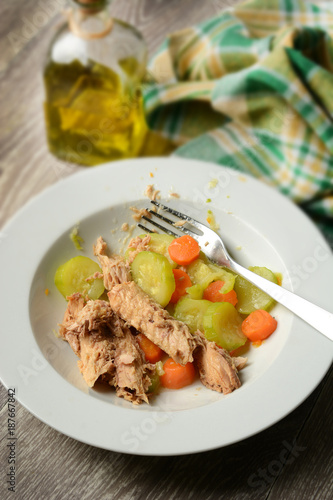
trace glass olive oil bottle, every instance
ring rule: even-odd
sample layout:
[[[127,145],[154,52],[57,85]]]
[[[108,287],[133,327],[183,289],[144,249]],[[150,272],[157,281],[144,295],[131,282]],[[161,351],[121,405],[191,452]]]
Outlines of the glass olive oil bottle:
[[[44,103],[47,138],[50,151],[60,159],[86,166],[93,166],[103,162],[138,156],[147,134],[147,127],[144,115],[140,84],[145,73],[147,53],[146,46],[139,32],[128,24],[111,17],[108,8],[109,0],[73,0],[71,9],[67,12],[68,22],[62,26],[51,43],[44,68],[44,79],[46,98]]]

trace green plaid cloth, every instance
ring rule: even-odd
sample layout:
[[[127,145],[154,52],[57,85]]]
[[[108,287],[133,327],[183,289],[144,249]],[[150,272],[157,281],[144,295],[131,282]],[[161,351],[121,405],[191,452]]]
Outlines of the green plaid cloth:
[[[297,0],[249,0],[225,11],[213,18],[198,25],[170,35],[152,60],[149,68],[152,79],[144,90],[145,108],[150,128],[180,146],[175,153],[180,156],[205,160],[228,166],[252,175],[272,185],[306,209],[311,216],[321,224],[333,247],[333,10]]]

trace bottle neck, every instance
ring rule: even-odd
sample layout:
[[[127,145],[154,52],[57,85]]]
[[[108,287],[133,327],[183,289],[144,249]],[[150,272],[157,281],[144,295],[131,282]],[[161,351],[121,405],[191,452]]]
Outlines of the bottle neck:
[[[113,20],[109,11],[110,0],[71,0],[72,7],[68,13],[68,22],[70,30],[78,37],[88,40],[102,38],[112,31],[113,24]]]

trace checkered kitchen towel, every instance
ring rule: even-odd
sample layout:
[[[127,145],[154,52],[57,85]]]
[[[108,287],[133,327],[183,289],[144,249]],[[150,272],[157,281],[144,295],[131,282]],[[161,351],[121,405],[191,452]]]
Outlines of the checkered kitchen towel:
[[[145,106],[150,127],[178,144],[177,155],[211,161],[251,174],[279,188],[283,193],[302,205],[315,218],[326,221],[329,240],[333,245],[333,10],[298,0],[248,0],[201,24],[170,35],[151,61],[150,68],[154,81],[145,87]]]

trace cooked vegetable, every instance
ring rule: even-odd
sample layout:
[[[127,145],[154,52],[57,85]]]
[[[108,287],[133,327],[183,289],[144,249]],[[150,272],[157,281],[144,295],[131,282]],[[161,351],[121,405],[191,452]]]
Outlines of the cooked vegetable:
[[[173,273],[174,275],[176,288],[171,297],[170,302],[174,304],[177,303],[180,298],[186,294],[186,289],[190,287],[191,287],[192,284],[190,279],[187,273],[184,271],[180,269],[173,269]]]
[[[228,302],[217,303],[211,303],[207,309],[203,317],[203,323],[204,333],[207,339],[214,342],[228,351],[236,349],[245,344],[247,338],[242,331],[242,318],[233,305]]]
[[[151,233],[150,236],[151,237],[149,245],[149,249],[154,252],[159,253],[165,256],[169,261],[172,267],[176,267],[176,263],[170,258],[168,250],[169,245],[173,242],[175,238],[172,236],[167,234],[163,234]]]
[[[249,282],[241,276],[236,276],[234,288],[238,298],[237,309],[241,314],[249,314],[257,309],[262,309],[267,310],[272,307],[275,302],[271,297]],[[261,267],[255,266],[248,269],[272,282],[277,284],[277,279],[274,273],[265,267]]]
[[[84,239],[79,235],[79,228],[77,224],[72,230],[70,234],[70,238],[71,240],[74,244],[76,249],[79,250],[83,250],[81,243],[84,243]]]
[[[171,389],[179,389],[192,384],[195,378],[195,370],[193,364],[189,362],[184,366],[177,363],[170,357],[163,365],[164,374],[160,378],[162,386]]]
[[[171,259],[179,265],[188,265],[198,258],[200,253],[200,247],[196,240],[192,237],[188,235],[185,235],[178,238],[174,239],[172,243],[169,245],[168,250]]]
[[[243,345],[236,349],[229,351],[229,354],[234,357],[242,356],[241,357],[246,356],[250,348],[251,343],[248,338],[247,340],[244,345]]]
[[[150,236],[150,241],[148,245],[148,249],[153,252],[159,253],[165,256],[168,260],[172,268],[174,268],[178,265],[169,257],[168,249],[169,245],[175,238],[167,234],[151,233]],[[128,254],[136,249],[129,247],[125,253],[125,257],[127,260]],[[139,236],[142,240],[146,236],[148,236],[145,233]]]
[[[87,280],[97,272],[102,273],[101,269],[97,263],[88,257],[82,256],[77,256],[60,265],[55,273],[54,282],[59,291],[65,298],[77,292],[94,300],[98,299],[104,293],[104,286],[102,278]]]
[[[205,313],[207,309],[211,304],[211,302],[204,300],[198,300],[185,297],[180,299],[177,303],[175,307],[174,313],[174,317],[178,320],[182,321],[187,324],[191,332],[191,333],[195,333],[198,329],[203,332],[203,324],[202,320]]]
[[[211,210],[208,210],[207,213],[207,217],[206,219],[208,223],[209,224],[211,229],[216,232],[217,231],[221,228],[220,227],[216,220],[215,216]]]
[[[254,311],[243,321],[242,326],[242,331],[246,337],[250,340],[255,342],[263,340],[270,336],[277,328],[277,322],[267,311],[259,309],[259,310]]]
[[[140,347],[144,353],[146,361],[147,361],[154,364],[161,360],[163,356],[164,352],[163,351],[160,347],[155,344],[143,334],[138,334],[136,337]]]
[[[148,392],[151,393],[158,393],[160,388],[160,377],[156,372],[155,374],[151,376],[151,384],[148,389]]]
[[[199,258],[194,262],[190,264],[187,268],[187,273],[189,274],[191,281],[195,284],[199,284],[205,290],[211,282],[215,281],[220,280],[224,282],[223,288],[221,289],[221,293],[227,293],[234,288],[235,279],[235,275],[234,275],[221,267],[211,263],[207,259],[206,263],[203,259]]]
[[[131,270],[133,279],[140,287],[144,291],[163,307],[164,307],[168,304],[176,286],[172,268],[166,257],[158,253],[148,251],[144,251],[138,253],[131,265]]]
[[[203,299],[208,300],[212,302],[229,302],[235,307],[237,303],[237,295],[235,291],[231,290],[227,293],[221,293],[221,290],[224,286],[224,282],[220,280],[210,283],[203,293]]]
[[[155,372],[151,377],[151,384],[148,389],[148,392],[157,394],[158,393],[161,386],[160,380],[160,376],[164,374],[163,365],[162,361],[158,361],[155,366]]]
[[[198,284],[194,285],[192,285],[192,286],[186,289],[186,294],[187,294],[189,298],[199,300],[203,298],[203,288]]]

